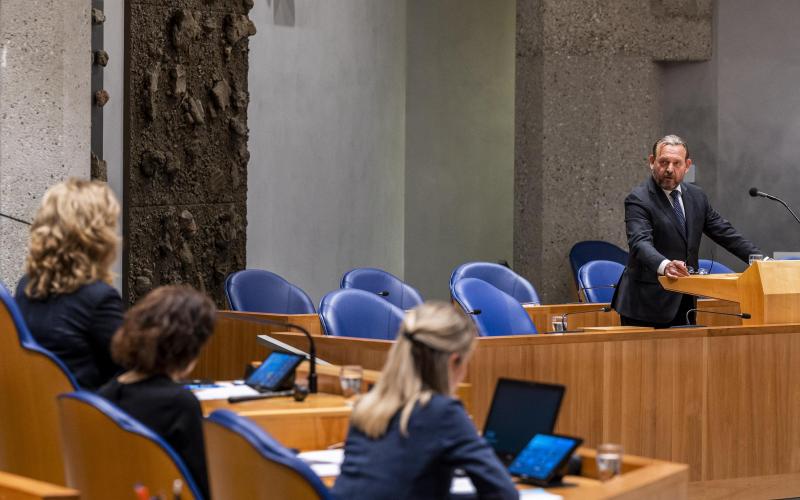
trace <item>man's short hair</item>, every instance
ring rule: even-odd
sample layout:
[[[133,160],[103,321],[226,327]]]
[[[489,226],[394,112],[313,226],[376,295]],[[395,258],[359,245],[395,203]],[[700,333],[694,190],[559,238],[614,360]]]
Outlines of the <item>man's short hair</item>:
[[[653,144],[652,150],[652,154],[655,158],[657,156],[657,152],[660,147],[664,145],[678,146],[682,146],[686,149],[686,154],[685,158],[688,159],[689,157],[689,149],[687,144],[682,138],[678,136],[673,134],[669,134],[659,139]]]

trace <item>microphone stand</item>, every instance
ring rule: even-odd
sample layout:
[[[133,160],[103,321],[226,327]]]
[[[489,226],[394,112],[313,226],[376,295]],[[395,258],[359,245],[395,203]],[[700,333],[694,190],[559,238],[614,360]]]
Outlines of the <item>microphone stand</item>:
[[[716,311],[706,310],[694,308],[687,310],[685,318],[687,326],[691,324],[689,318],[690,313],[695,312],[695,321],[696,319],[696,313],[700,312],[702,313],[722,315],[738,317],[742,319],[750,319],[751,315],[748,313],[732,313]]]
[[[562,327],[565,333],[567,330],[567,320],[568,316],[573,315],[585,314],[599,312],[609,312],[612,310],[610,306],[606,306],[596,309],[582,311],[578,311],[571,313],[566,313],[562,315]]]
[[[309,393],[317,393],[316,353],[315,343],[312,335],[304,328],[298,325],[271,319],[259,317],[242,317],[231,312],[233,311],[218,311],[218,315],[227,319],[246,322],[292,328],[300,331],[307,337],[309,344],[309,364],[308,385]]]
[[[776,201],[783,205],[790,213],[798,223],[800,223],[800,219],[793,211],[789,206],[789,205],[779,198],[769,194],[759,191],[755,188],[751,188],[749,192],[751,196],[755,197],[758,196],[764,197],[771,200]]]

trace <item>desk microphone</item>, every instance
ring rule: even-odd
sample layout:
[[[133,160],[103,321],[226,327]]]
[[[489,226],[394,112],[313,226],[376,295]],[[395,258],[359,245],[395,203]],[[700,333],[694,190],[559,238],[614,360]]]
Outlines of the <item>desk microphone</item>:
[[[260,317],[243,317],[228,311],[218,311],[218,315],[227,319],[246,322],[278,326],[298,330],[307,337],[309,344],[309,363],[308,386],[309,393],[317,393],[316,353],[315,342],[312,335],[304,328],[298,325],[286,322]]]
[[[751,315],[748,313],[732,313],[700,309],[696,308],[691,308],[686,313],[686,324],[689,325],[691,324],[689,318],[690,313],[695,312],[695,321],[696,319],[696,313],[700,312],[702,313],[722,315],[738,317],[742,319],[750,319]]]
[[[0,212],[0,217],[6,218],[19,223],[30,226],[32,224],[31,223],[21,219]]]
[[[800,223],[800,219],[784,201],[774,196],[760,191],[757,188],[753,187],[749,190],[750,197],[763,197],[771,200],[776,201],[783,205],[791,214],[798,223]]]
[[[568,316],[573,315],[601,312],[609,312],[613,309],[609,306],[605,306],[600,308],[582,311],[578,311],[570,313],[563,314],[562,319],[562,325],[564,332],[568,331],[567,328],[567,320]]]
[[[482,311],[481,309],[476,309],[472,310],[465,310],[464,312],[469,315],[479,315],[483,312]]]

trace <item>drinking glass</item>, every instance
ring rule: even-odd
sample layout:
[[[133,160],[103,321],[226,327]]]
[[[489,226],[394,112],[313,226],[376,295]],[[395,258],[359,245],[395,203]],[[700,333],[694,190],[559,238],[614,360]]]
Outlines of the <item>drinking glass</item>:
[[[598,446],[596,454],[597,475],[599,480],[604,481],[608,480],[621,473],[621,468],[623,449],[620,444],[606,443]]]
[[[346,365],[341,367],[340,376],[340,383],[343,395],[347,398],[351,398],[361,393],[362,382],[363,378],[363,369],[361,366],[353,365]]]
[[[756,261],[762,261],[765,257],[761,254],[750,254],[748,259],[749,265],[751,265]]]
[[[552,332],[557,333],[563,332],[566,330],[565,319],[564,315],[555,315],[551,316]]]

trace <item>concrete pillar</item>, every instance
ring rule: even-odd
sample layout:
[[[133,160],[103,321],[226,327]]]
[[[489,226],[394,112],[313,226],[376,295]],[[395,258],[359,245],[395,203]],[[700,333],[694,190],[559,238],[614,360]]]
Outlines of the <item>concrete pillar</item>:
[[[654,1],[626,0],[585,0],[566,2],[555,0],[524,0],[517,3],[517,34],[514,255],[515,269],[533,282],[544,302],[555,303],[576,300],[568,258],[569,249],[577,240],[598,239],[609,241],[626,248],[623,201],[626,194],[647,175],[646,155],[653,141],[662,134],[661,69],[658,63],[706,60],[711,56],[712,1],[708,0]]]
[[[45,190],[53,184],[71,176],[88,177],[90,165],[90,82],[91,60],[90,31],[90,2],[86,0],[0,0],[0,211],[30,222]],[[28,226],[0,217],[0,278],[7,287],[13,288],[21,275],[28,238]]]

